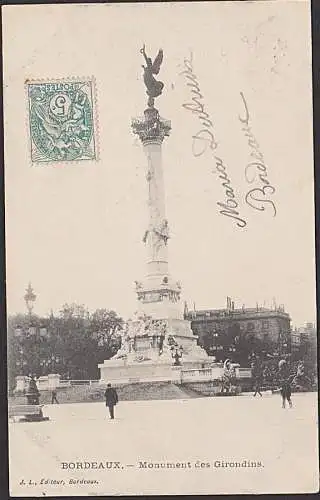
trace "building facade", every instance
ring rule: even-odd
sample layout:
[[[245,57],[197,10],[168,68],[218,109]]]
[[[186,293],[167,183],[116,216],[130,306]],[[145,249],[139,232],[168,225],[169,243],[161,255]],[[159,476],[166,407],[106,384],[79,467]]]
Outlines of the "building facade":
[[[291,353],[291,338],[290,317],[283,307],[276,307],[272,309],[262,307],[234,309],[234,303],[228,299],[226,309],[196,310],[188,311],[185,306],[185,317],[191,320],[191,327],[194,334],[198,336],[198,342],[210,355],[214,356],[218,362],[229,358],[241,364],[247,364],[254,353],[263,357],[282,356]]]

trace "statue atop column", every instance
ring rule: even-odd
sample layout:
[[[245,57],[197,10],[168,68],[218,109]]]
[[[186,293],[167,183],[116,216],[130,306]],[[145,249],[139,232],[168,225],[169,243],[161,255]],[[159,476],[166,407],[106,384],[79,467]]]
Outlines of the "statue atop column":
[[[144,71],[143,78],[148,98],[147,107],[144,111],[144,116],[135,118],[132,121],[132,128],[134,133],[138,135],[143,144],[148,141],[161,143],[166,136],[168,136],[171,129],[171,125],[170,121],[161,118],[158,111],[154,106],[155,99],[161,95],[164,87],[164,83],[156,79],[154,75],[158,75],[163,59],[163,51],[161,48],[153,61],[146,53],[144,44],[140,52],[144,57],[146,65],[142,65]]]
[[[144,82],[146,86],[147,90],[147,94],[149,97],[148,101],[148,105],[151,109],[154,105],[154,99],[161,95],[164,86],[163,82],[156,80],[154,76],[158,74],[163,60],[163,51],[161,48],[159,51],[153,62],[150,57],[148,57],[145,51],[145,44],[140,51],[143,55],[147,66],[142,66],[144,70]]]

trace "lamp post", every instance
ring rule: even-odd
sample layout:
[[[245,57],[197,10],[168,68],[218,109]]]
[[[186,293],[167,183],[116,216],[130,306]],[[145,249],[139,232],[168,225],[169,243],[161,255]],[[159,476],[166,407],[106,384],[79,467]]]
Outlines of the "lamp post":
[[[39,400],[40,394],[37,387],[35,378],[35,374],[32,369],[32,371],[30,374],[30,378],[28,388],[26,393],[27,403],[31,405],[39,405]],[[32,313],[36,297],[30,282],[29,282],[24,298],[29,316],[29,333],[31,333],[32,323],[31,321]],[[37,340],[35,337],[35,343]]]

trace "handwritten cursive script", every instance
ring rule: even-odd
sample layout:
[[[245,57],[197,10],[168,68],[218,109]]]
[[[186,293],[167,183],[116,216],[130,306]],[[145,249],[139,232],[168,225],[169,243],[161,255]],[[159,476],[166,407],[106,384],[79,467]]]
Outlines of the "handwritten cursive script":
[[[254,184],[256,185],[245,194],[245,201],[249,206],[258,211],[264,211],[267,209],[271,210],[273,216],[276,216],[276,207],[272,197],[275,192],[275,188],[268,179],[267,167],[265,163],[264,156],[261,151],[258,143],[252,131],[250,123],[250,116],[248,106],[244,95],[241,91],[240,94],[244,108],[244,112],[243,116],[239,116],[239,120],[242,126],[242,130],[247,138],[250,149],[250,156],[252,160],[246,165],[245,172],[246,181],[250,184]]]
[[[207,152],[211,154],[215,164],[215,168],[214,172],[217,172],[222,186],[224,190],[225,199],[221,202],[216,202],[220,209],[219,213],[234,220],[238,227],[243,228],[247,225],[246,220],[239,214],[239,204],[227,170],[227,166],[223,160],[218,154],[218,142],[216,138],[213,123],[211,118],[205,107],[204,100],[197,77],[194,71],[193,60],[193,53],[191,52],[189,58],[184,58],[184,70],[179,74],[185,76],[186,86],[190,88],[191,98],[189,102],[182,104],[183,108],[196,115],[200,123],[201,128],[196,134],[192,136],[192,152],[195,157],[200,157]]]

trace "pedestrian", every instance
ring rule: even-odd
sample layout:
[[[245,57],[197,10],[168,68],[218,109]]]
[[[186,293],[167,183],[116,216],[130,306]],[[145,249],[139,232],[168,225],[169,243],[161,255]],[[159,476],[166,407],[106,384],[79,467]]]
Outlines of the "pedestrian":
[[[159,350],[159,356],[163,354],[163,348],[165,337],[164,333],[161,333],[159,338],[159,342],[158,346]]]
[[[281,387],[280,391],[282,398],[282,408],[286,408],[286,401],[288,401],[290,409],[291,407],[292,409],[291,392],[291,386],[292,380],[294,376],[290,376],[290,372],[289,367],[286,361],[287,360],[281,360],[279,363],[279,372],[278,374],[280,386]]]
[[[110,418],[114,420],[114,407],[118,402],[118,395],[115,389],[111,387],[111,383],[108,383],[107,386],[105,393],[106,406],[109,408]]]
[[[54,389],[53,388],[51,395],[52,396],[51,399],[51,404],[55,404],[53,403],[59,404],[59,403],[57,399],[57,391]]]
[[[286,401],[288,401],[290,409],[291,407],[292,409],[291,392],[291,382],[289,377],[288,379],[284,380],[281,387],[282,404],[282,408],[285,408],[286,406]]]
[[[254,393],[254,397],[259,393],[261,397],[262,395],[260,391],[260,390],[262,383],[262,369],[258,359],[256,358],[251,364],[251,373],[253,384]]]
[[[257,371],[254,378],[254,388],[255,392],[254,393],[254,398],[257,394],[257,393],[262,397],[261,391],[261,387],[263,382],[263,377],[261,369],[258,367],[257,366]]]

